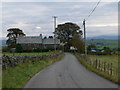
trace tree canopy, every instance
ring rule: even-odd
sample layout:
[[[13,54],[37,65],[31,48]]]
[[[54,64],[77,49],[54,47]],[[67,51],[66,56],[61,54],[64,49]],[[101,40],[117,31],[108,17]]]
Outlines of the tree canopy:
[[[88,45],[87,49],[89,52],[92,48],[96,48],[96,45],[94,44],[90,44],[92,45]]]
[[[53,36],[49,36],[49,38],[53,38]]]
[[[77,24],[70,22],[66,22],[68,23],[60,24],[59,24],[55,30],[54,35],[55,33],[56,37],[60,39],[62,43],[64,43],[66,47],[64,48],[70,49],[70,46],[74,46],[76,48],[78,49],[76,50],[83,51],[84,47],[82,46],[84,46],[83,42],[81,38],[82,34],[82,31],[81,31],[79,26]]]
[[[76,34],[75,34],[71,40],[69,41],[71,46],[75,46],[73,47],[78,49],[76,50],[81,53],[83,53],[85,48],[85,44],[83,40],[82,40],[80,35]]]
[[[6,42],[9,47],[14,48],[15,48],[16,44],[16,41],[17,37],[21,36],[25,36],[25,35],[22,30],[21,30],[18,28],[11,28],[7,30],[8,32],[7,36],[8,38],[7,42]]]
[[[54,33],[54,34],[58,36],[55,37],[59,38],[63,43],[64,41],[64,43],[69,41],[73,36],[73,35],[77,33],[77,34],[81,34],[82,36],[82,31],[80,31],[80,27],[76,24],[71,22],[68,22],[64,24],[59,24],[56,29]]]

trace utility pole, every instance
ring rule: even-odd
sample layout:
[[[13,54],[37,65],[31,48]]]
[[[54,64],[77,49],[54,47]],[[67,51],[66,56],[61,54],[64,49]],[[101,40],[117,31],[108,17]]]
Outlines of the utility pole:
[[[85,48],[85,55],[87,55],[87,48],[86,37],[86,33],[85,22],[85,18],[83,22],[84,28],[84,36]]]
[[[56,22],[57,16],[53,16],[54,22],[54,32],[56,28]],[[54,35],[54,46],[56,52],[56,35]]]

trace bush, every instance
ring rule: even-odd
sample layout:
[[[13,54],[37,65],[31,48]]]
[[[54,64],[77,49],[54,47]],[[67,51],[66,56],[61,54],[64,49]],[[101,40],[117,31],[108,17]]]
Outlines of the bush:
[[[22,51],[24,52],[33,52],[33,49],[29,48],[24,50]]]
[[[53,46],[49,46],[45,49],[48,51],[53,51],[55,48]]]
[[[92,48],[96,48],[96,45],[94,44],[90,44],[92,45],[88,45],[87,50],[90,51],[91,51]]]
[[[32,50],[35,52],[42,52],[42,49],[40,48],[36,48]]]
[[[16,44],[16,52],[23,52],[23,49],[21,45],[20,44]]]
[[[103,50],[110,50],[110,48],[108,47],[103,47]]]
[[[2,52],[8,52],[9,50],[10,49],[6,46],[5,46],[3,47],[2,48]]]
[[[64,46],[57,46],[57,50],[63,50],[64,48]]]
[[[32,50],[35,52],[44,52],[53,51],[54,49],[54,47],[48,47],[44,48],[36,48]]]

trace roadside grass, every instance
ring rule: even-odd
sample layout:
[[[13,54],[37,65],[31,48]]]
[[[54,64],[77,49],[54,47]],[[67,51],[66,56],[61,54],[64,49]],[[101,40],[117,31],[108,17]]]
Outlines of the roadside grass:
[[[11,67],[5,70],[3,70],[2,75],[3,76],[2,79],[2,88],[23,88],[27,82],[28,82],[31,77],[35,75],[35,74],[43,69],[49,65],[57,61],[62,59],[64,56],[64,54],[54,57],[50,58],[48,58],[38,61],[25,63],[23,64],[19,64],[19,65],[15,67]]]
[[[0,50],[1,52],[2,48],[0,45]]]
[[[0,64],[0,90],[2,89],[2,66]]]
[[[76,53],[74,54],[76,57],[80,62],[82,64],[89,70],[92,70],[90,71],[94,72],[99,75],[105,78],[114,82],[115,83],[119,83],[120,85],[120,81],[118,80],[120,77],[119,77],[120,72],[118,73],[117,71],[116,73],[118,74],[112,75],[110,75],[105,72],[95,68],[90,65],[86,62],[86,60],[79,59],[81,58],[80,55],[81,54]],[[110,63],[110,62],[114,64],[113,66],[115,70],[117,68],[118,70],[118,59],[116,55],[113,55],[109,56],[111,55],[104,56],[100,56],[94,55],[96,56],[92,55],[88,55],[88,57],[94,60],[96,60],[96,58],[99,60],[105,61]]]
[[[0,62],[0,90],[2,89],[2,66]],[[2,47],[0,45],[0,57],[2,54]],[[1,60],[1,56],[0,58]]]
[[[47,52],[29,52],[17,53],[12,53],[4,52],[1,54],[6,55],[14,56],[21,55],[47,55],[52,54],[56,52],[59,52],[57,51],[51,51]]]
[[[93,60],[96,60],[97,59],[103,62],[110,63],[114,64],[113,65],[112,68],[113,66],[113,72],[114,76],[118,74],[118,55],[88,55],[89,58]]]
[[[2,53],[2,47],[0,45],[0,56]]]

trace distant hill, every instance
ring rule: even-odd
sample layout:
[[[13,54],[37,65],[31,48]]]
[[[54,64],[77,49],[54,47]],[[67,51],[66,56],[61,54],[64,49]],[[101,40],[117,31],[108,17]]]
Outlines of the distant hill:
[[[87,42],[88,45],[95,44],[97,47],[98,48],[102,49],[104,47],[108,47],[112,49],[117,49],[118,47],[118,40],[114,40],[104,39],[88,39]]]
[[[8,46],[6,44],[6,40],[8,40],[4,37],[0,37],[0,46]]]
[[[91,37],[87,37],[87,39],[103,39],[114,40],[118,40],[118,38],[120,38],[120,36],[118,37],[119,36],[107,36],[103,35],[101,36]]]
[[[115,42],[119,42],[117,40],[118,40],[118,36],[107,36],[103,35],[103,36],[89,37],[87,37],[87,40],[88,44],[94,44],[108,42],[106,44],[113,42],[111,43],[116,45],[117,43]],[[6,44],[6,40],[8,39],[5,38],[0,38],[0,46],[8,46]],[[93,39],[100,39],[98,40],[91,40]],[[109,41],[111,40],[115,40],[116,41]],[[120,36],[119,37],[120,39]],[[108,41],[107,42],[107,40],[108,40]]]
[[[6,41],[7,40],[2,40],[2,46],[7,46]]]
[[[0,46],[8,46],[6,44],[6,40],[0,40]]]

